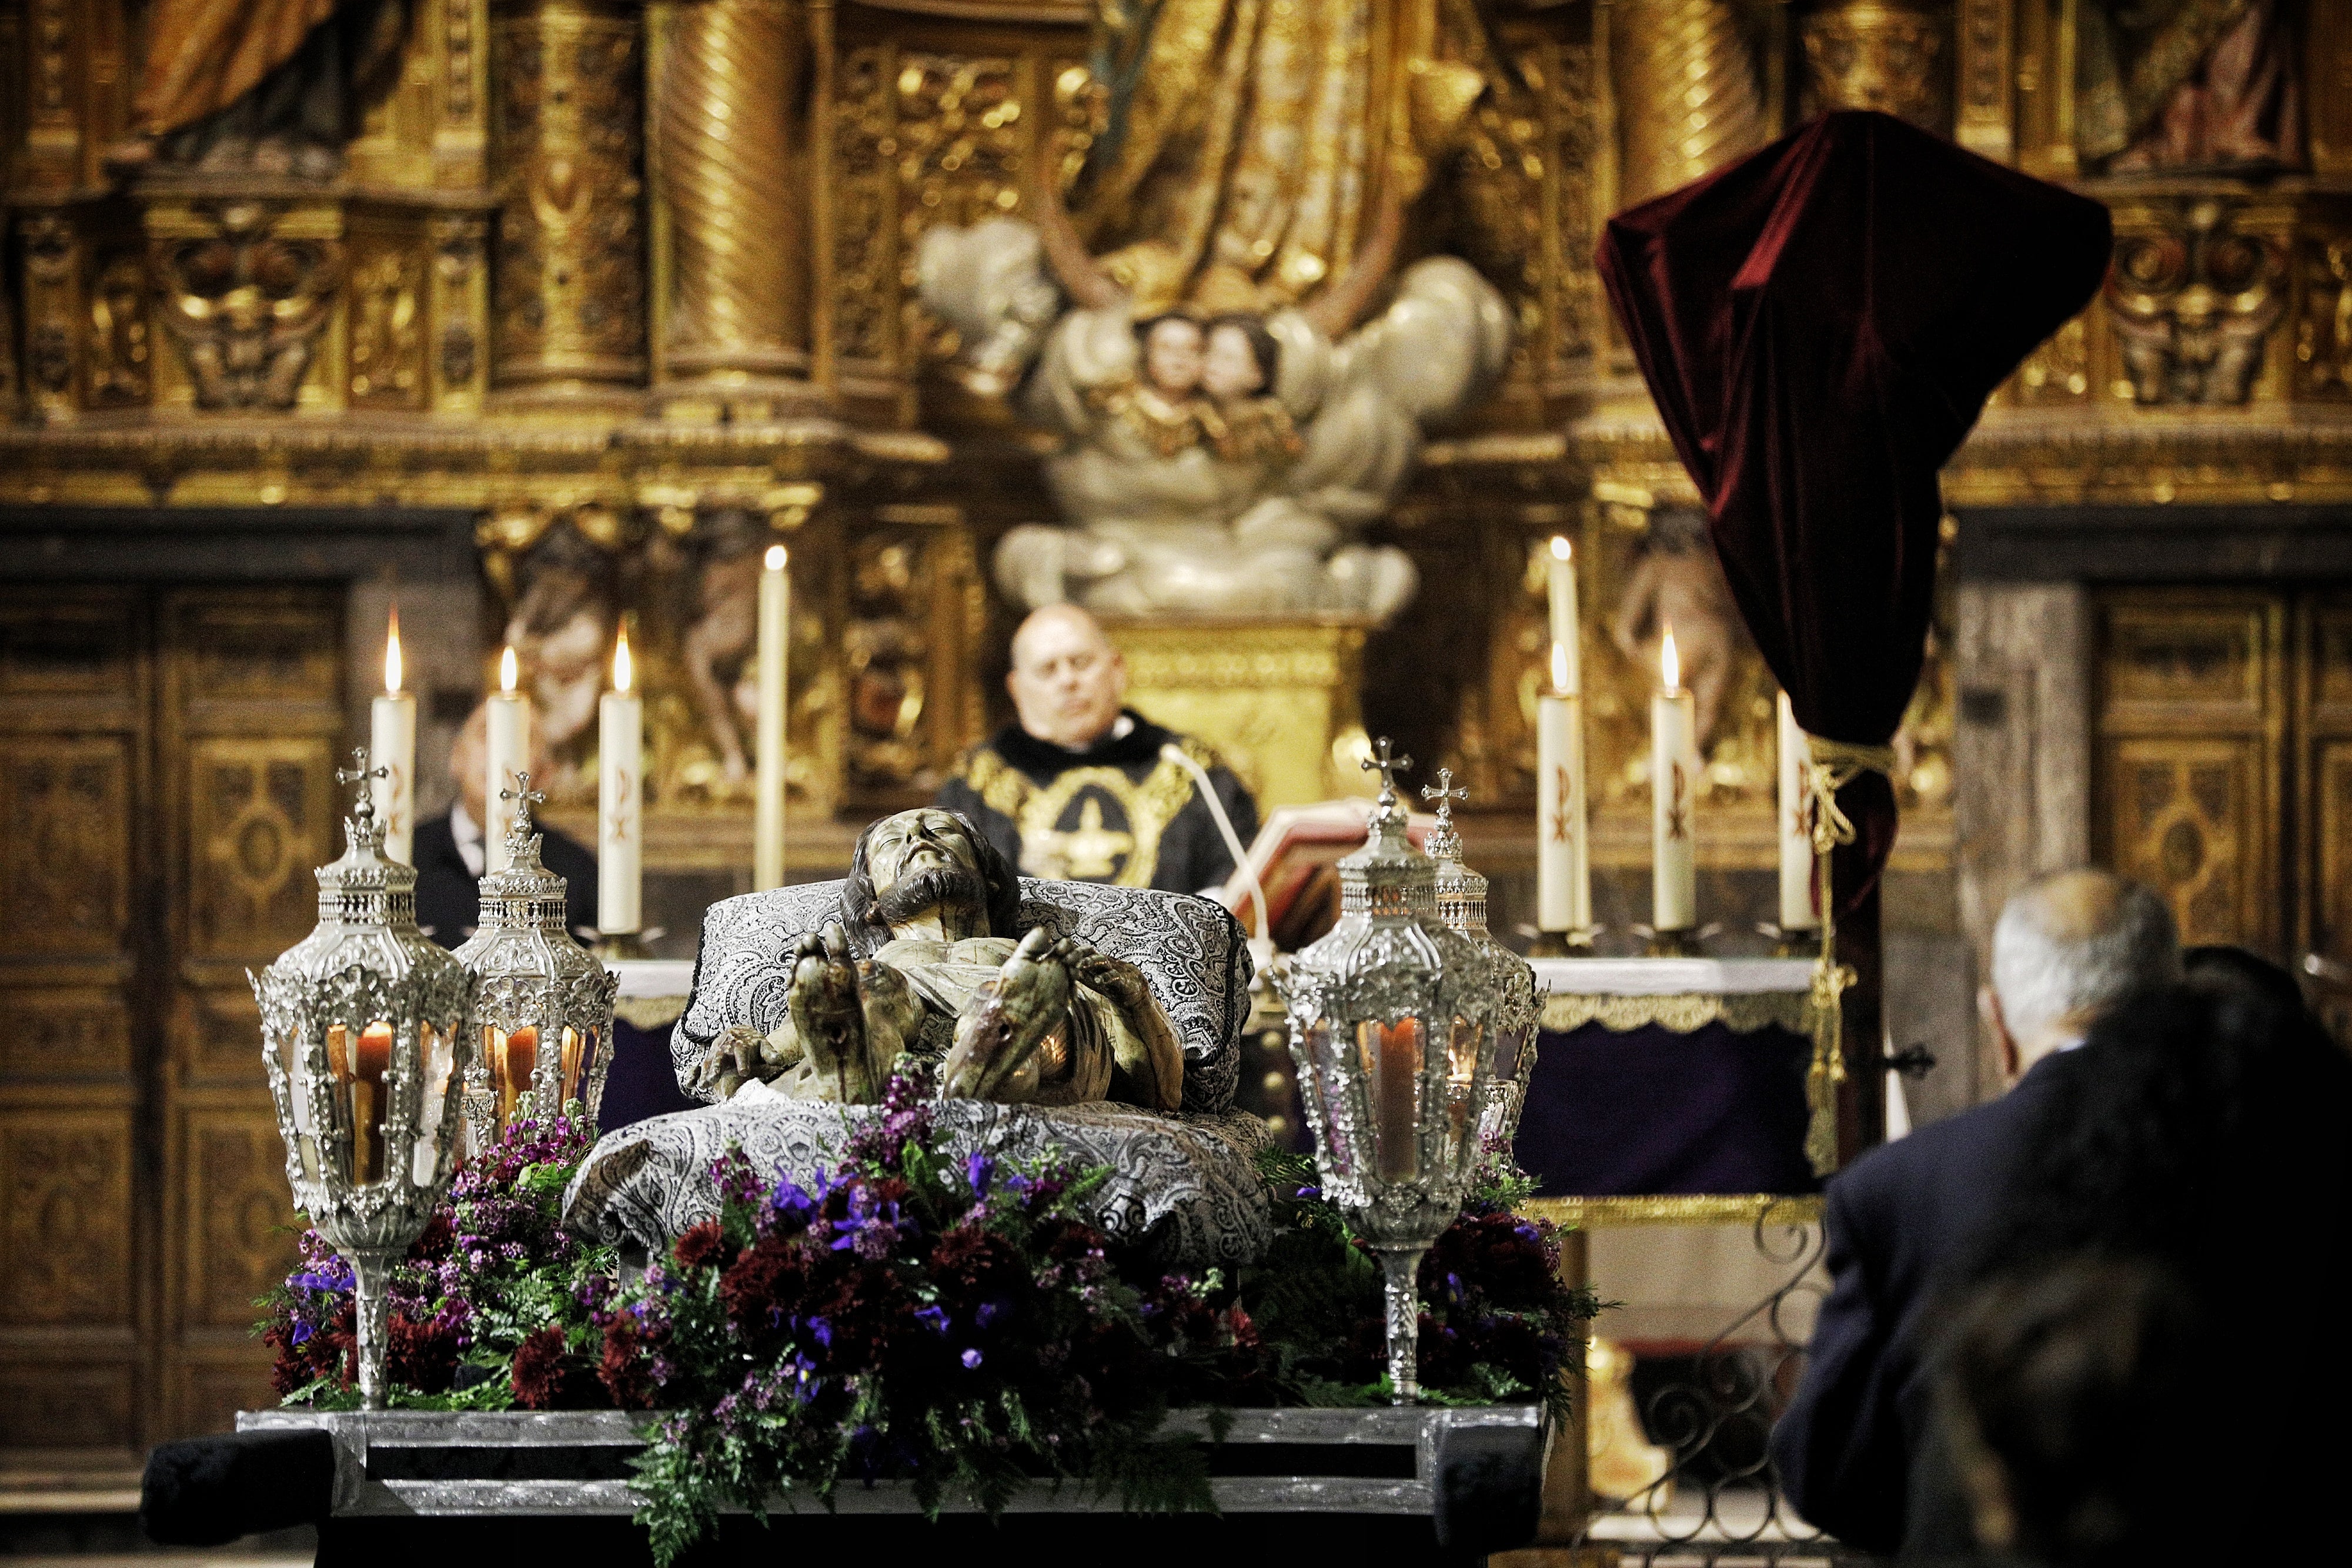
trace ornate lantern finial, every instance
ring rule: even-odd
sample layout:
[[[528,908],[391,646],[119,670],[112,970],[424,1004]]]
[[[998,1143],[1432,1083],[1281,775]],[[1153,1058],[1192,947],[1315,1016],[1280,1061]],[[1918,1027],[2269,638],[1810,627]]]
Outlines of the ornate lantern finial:
[[[1391,1396],[1401,1404],[1417,1399],[1417,1270],[1420,1258],[1459,1213],[1478,1151],[1478,1120],[1493,1063],[1498,1004],[1473,942],[1436,920],[1434,864],[1410,844],[1393,779],[1411,761],[1391,757],[1385,737],[1365,767],[1380,770],[1382,787],[1364,846],[1339,862],[1343,915],[1334,930],[1296,956],[1277,980],[1289,1015],[1291,1044],[1326,1192],[1345,1208],[1383,1262]]]
[[[368,753],[362,748],[337,781],[356,786],[342,858],[317,872],[320,903],[317,927],[251,981],[261,1010],[266,1070],[287,1155],[288,1176],[297,1206],[354,1268],[362,1396],[370,1408],[382,1407],[390,1270],[421,1232],[456,1172],[462,1126],[457,1085],[468,1063],[473,981],[461,964],[425,937],[415,922],[415,868],[382,858],[383,832],[370,799]]]
[[[566,925],[566,880],[545,868],[530,810],[546,798],[530,788],[530,774],[518,770],[515,789],[501,789],[500,799],[516,802],[506,837],[508,865],[480,879],[480,925],[456,956],[481,982],[476,1009],[480,1044],[466,1086],[466,1113],[474,1148],[488,1147],[518,1115],[544,1121],[563,1113],[576,1102],[591,1123],[598,1113],[609,1059],[617,977],[572,938]]]
[[[1435,908],[1440,921],[1478,946],[1486,983],[1499,998],[1494,1067],[1480,1117],[1481,1140],[1508,1144],[1515,1134],[1535,1061],[1534,1044],[1539,1012],[1534,972],[1526,961],[1494,939],[1486,925],[1488,880],[1462,862],[1462,841],[1450,815],[1454,800],[1468,800],[1467,789],[1451,788],[1451,770],[1440,769],[1437,787],[1423,787],[1422,797],[1437,802],[1437,823],[1425,841],[1426,853],[1434,863]]]

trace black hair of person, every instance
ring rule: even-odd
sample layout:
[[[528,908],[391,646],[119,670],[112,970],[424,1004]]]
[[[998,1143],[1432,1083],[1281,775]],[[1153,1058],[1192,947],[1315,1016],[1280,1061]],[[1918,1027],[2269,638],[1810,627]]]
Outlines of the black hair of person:
[[[859,958],[868,956],[893,939],[875,890],[869,858],[870,841],[883,822],[877,821],[860,834],[841,888],[840,912],[851,952]],[[1018,875],[994,845],[970,821],[958,813],[943,812],[960,823],[975,856],[985,892],[983,905],[990,936],[1007,937],[1018,936],[1021,894]]]

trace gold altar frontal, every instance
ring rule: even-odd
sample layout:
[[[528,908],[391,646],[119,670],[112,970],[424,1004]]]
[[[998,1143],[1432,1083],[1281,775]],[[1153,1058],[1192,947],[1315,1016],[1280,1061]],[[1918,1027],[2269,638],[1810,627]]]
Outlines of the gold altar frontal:
[[[1173,622],[1109,620],[1105,626],[1129,668],[1129,703],[1154,722],[1207,742],[1252,791],[1262,812],[1363,791],[1356,761],[1366,741],[1359,703],[1367,622],[1333,618],[1272,622],[1208,620]]]

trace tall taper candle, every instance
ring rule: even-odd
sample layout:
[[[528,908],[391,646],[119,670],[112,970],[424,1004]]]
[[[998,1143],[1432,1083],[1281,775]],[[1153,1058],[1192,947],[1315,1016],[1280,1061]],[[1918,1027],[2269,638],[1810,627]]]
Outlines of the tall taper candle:
[[[633,691],[633,667],[625,627],[618,634],[613,664],[614,688],[600,698],[599,767],[598,929],[602,937],[636,933],[641,927],[642,855],[642,698]]]
[[[1564,666],[1556,655],[1553,673],[1555,689],[1570,695],[1581,695],[1579,602],[1571,544],[1565,537],[1554,536],[1549,543],[1548,586],[1549,637],[1555,649],[1565,651]]]
[[[1696,925],[1695,799],[1700,773],[1693,695],[1679,685],[1679,662],[1670,627],[1664,634],[1661,659],[1663,687],[1653,698],[1654,894],[1652,925],[1659,932],[1685,932]]]
[[[390,612],[383,664],[384,691],[372,701],[370,763],[384,771],[370,784],[377,817],[384,829],[383,856],[388,860],[409,862],[412,852],[416,706],[414,695],[404,691],[404,667],[396,606]]]
[[[1562,684],[1568,666],[1564,644],[1552,644],[1551,685],[1538,695],[1538,928],[1546,934],[1588,930],[1591,923],[1580,698],[1566,691]]]
[[[1780,893],[1778,923],[1784,933],[1809,932],[1819,928],[1814,851],[1811,835],[1811,812],[1805,784],[1806,741],[1795,720],[1790,700],[1785,690],[1778,695],[1778,794]]]
[[[758,892],[783,885],[790,591],[785,548],[778,544],[768,549],[759,589],[757,632],[757,706],[754,845],[754,888]]]
[[[531,718],[530,697],[517,690],[519,674],[516,652],[510,644],[503,652],[500,664],[500,692],[490,696],[487,704],[485,868],[488,873],[507,869],[506,831],[514,816],[516,801],[501,799],[502,793],[518,789],[517,775],[530,769]]]

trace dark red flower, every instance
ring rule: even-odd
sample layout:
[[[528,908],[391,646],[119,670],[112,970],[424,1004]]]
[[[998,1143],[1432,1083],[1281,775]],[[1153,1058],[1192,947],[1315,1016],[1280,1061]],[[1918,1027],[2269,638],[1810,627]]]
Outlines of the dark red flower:
[[[721,1226],[717,1219],[705,1219],[691,1227],[679,1237],[673,1249],[673,1256],[681,1270],[692,1270],[714,1263],[724,1266],[728,1247]]]
[[[595,1369],[591,1368],[584,1358],[569,1351],[562,1328],[551,1324],[533,1331],[522,1343],[514,1355],[510,1377],[515,1399],[524,1408],[541,1410],[595,1407],[607,1404]]]
[[[411,1248],[408,1256],[411,1261],[431,1263],[444,1261],[450,1254],[454,1232],[451,1211],[446,1206],[435,1209],[424,1230]]]
[[[805,1257],[799,1239],[772,1235],[761,1239],[724,1270],[719,1287],[722,1308],[739,1329],[753,1332],[772,1325],[793,1304],[786,1297],[797,1298],[805,1279]],[[682,1238],[678,1248],[683,1253],[686,1243]]]
[[[436,1317],[419,1322],[395,1311],[390,1315],[386,1373],[390,1380],[422,1393],[448,1392],[454,1381],[460,1350],[456,1322]]]
[[[656,1393],[645,1333],[635,1318],[623,1312],[604,1324],[604,1343],[598,1375],[618,1407],[632,1409],[652,1408]]]

